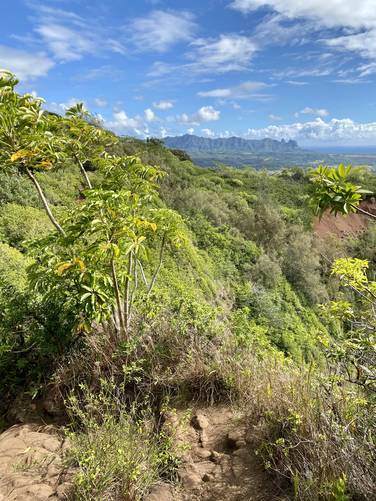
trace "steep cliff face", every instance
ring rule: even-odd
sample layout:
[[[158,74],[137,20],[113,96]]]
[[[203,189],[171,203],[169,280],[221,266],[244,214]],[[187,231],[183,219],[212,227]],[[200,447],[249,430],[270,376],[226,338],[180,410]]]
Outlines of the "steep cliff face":
[[[337,215],[337,216],[328,212],[322,216],[321,220],[318,219],[315,223],[314,227],[315,231],[319,236],[324,237],[331,235],[341,238],[352,237],[356,237],[366,230],[370,222],[368,217],[358,213],[350,214],[347,216]],[[365,201],[361,204],[361,208],[373,214],[376,214],[376,203],[375,199],[370,201]]]
[[[267,138],[260,140],[247,140],[239,137],[221,138],[213,139],[186,134],[182,136],[170,137],[163,138],[164,144],[170,148],[177,148],[189,151],[194,151],[216,153],[222,152],[253,153],[281,153],[299,151],[298,144],[293,140],[286,141],[283,139],[279,141]]]

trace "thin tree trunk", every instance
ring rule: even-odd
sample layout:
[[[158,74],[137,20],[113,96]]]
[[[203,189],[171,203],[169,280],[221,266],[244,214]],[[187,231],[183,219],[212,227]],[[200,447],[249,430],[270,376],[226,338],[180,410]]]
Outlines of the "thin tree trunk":
[[[87,172],[85,169],[83,164],[76,154],[74,156],[75,158],[77,163],[78,163],[80,170],[82,174],[89,189],[92,189],[92,184],[89,177]]]
[[[131,314],[131,313],[134,295],[138,287],[138,279],[137,262],[137,258],[135,255],[133,258],[133,286],[130,293],[128,314],[130,318]]]
[[[65,236],[65,233],[63,229],[59,224],[55,218],[49,206],[48,202],[38,181],[31,171],[27,167],[26,171],[28,176],[34,185],[37,191],[41,201],[49,218],[51,222],[57,230],[61,235]]]
[[[128,329],[130,320],[130,302],[131,298],[130,293],[130,283],[132,270],[133,258],[133,253],[131,252],[130,251],[129,256],[127,272],[127,276],[125,284],[125,301],[124,305],[125,311],[125,324],[127,329]]]
[[[120,337],[120,328],[118,322],[118,320],[115,307],[113,305],[112,308],[112,313],[110,319],[110,320],[117,335]]]
[[[148,288],[148,284],[143,267],[141,262],[137,259],[137,262],[139,266],[141,273],[141,275],[146,287]]]
[[[148,297],[152,291],[153,288],[158,275],[162,265],[164,250],[166,242],[166,234],[164,234],[162,239],[159,257],[159,262],[151,280],[148,291]]]
[[[121,335],[126,332],[126,327],[124,321],[124,317],[122,307],[120,291],[117,277],[114,259],[113,257],[111,260],[111,269],[113,281],[114,288],[115,292],[115,296],[117,307],[119,318],[120,327],[120,331]]]

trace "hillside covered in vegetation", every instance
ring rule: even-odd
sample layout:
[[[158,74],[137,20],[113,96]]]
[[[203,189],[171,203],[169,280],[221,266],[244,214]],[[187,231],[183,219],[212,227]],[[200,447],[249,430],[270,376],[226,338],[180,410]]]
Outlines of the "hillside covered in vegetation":
[[[358,212],[360,199],[376,192],[376,174],[365,168],[322,169],[314,173],[298,168],[270,172],[265,170],[197,167],[180,152],[170,150],[158,141],[116,137],[78,105],[68,110],[64,117],[42,111],[42,100],[17,93],[17,82],[12,74],[2,73],[0,83],[0,345],[1,411],[3,430],[19,421],[53,423],[72,443],[65,460],[74,470],[69,498],[83,500],[145,500],[158,481],[178,486],[184,445],[177,446],[173,430],[163,425],[173,413],[200,408],[226,407],[238,413],[250,439],[242,444],[243,453],[256,458],[270,482],[270,493],[283,499],[375,500],[375,326],[374,307],[375,293],[376,233],[371,214],[360,235],[342,239],[329,234],[321,238],[314,232],[317,211]],[[213,499],[181,496],[174,499]]]

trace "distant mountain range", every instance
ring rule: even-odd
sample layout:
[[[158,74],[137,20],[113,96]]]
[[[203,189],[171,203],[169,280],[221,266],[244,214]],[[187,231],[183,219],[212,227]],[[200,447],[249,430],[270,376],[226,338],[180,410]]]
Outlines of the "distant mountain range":
[[[269,153],[289,153],[301,151],[296,141],[291,140],[287,141],[283,139],[280,141],[267,138],[260,140],[249,140],[237,137],[221,138],[209,138],[186,134],[181,136],[167,137],[163,139],[165,145],[170,148],[181,149],[190,152],[213,153],[217,154],[226,153],[246,153],[250,154]]]

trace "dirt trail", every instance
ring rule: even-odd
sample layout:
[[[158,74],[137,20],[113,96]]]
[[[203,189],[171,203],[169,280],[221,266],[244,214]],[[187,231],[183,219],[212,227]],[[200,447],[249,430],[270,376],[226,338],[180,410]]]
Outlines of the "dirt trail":
[[[277,489],[263,469],[252,448],[252,437],[247,431],[244,421],[228,407],[218,406],[171,413],[166,416],[164,427],[176,440],[176,445],[182,459],[177,474],[177,481],[174,485],[163,483],[156,485],[145,501],[287,501],[286,497],[278,496]],[[69,446],[69,442],[58,435],[54,427],[22,424],[12,427],[0,435],[0,501],[45,501],[70,499],[73,471],[66,470],[62,459],[64,452]]]
[[[261,466],[259,461],[252,451],[251,440],[241,419],[237,416],[227,407],[211,407],[203,409],[197,409],[193,412],[192,417],[184,419],[185,415],[181,412],[168,416],[167,425],[176,431],[177,440],[181,446],[187,448],[178,472],[180,487],[172,488],[165,484],[156,487],[146,501],[280,501],[288,499],[278,495],[276,487]]]

